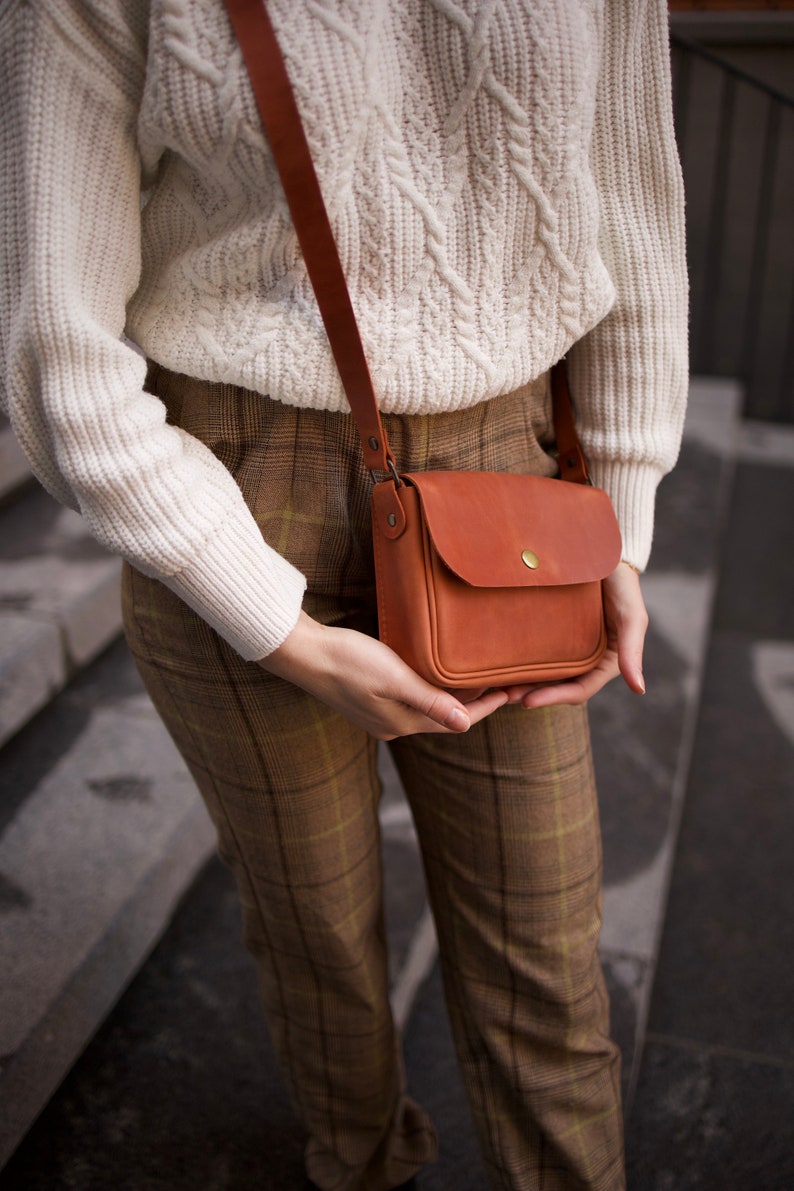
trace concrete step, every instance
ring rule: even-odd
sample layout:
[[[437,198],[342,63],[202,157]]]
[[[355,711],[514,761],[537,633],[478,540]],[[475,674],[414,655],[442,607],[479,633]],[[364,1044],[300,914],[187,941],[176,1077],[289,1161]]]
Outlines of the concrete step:
[[[3,749],[0,809],[0,1166],[6,1160],[118,998],[168,922],[174,906],[214,847],[214,833],[187,771],[151,707],[121,641],[80,676]]]
[[[64,686],[72,675],[100,653],[120,631],[121,623],[118,589],[120,562],[91,540],[79,515],[58,505],[44,490],[37,486],[0,510],[0,745],[11,737]]]

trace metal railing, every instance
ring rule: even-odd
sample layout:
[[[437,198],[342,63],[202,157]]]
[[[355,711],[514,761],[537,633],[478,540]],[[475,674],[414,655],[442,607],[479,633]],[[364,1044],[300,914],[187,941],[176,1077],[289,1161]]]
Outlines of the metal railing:
[[[675,34],[672,38],[675,121],[687,195],[687,247],[691,284],[691,355],[693,372],[738,377],[746,387],[745,415],[755,418],[794,422],[794,152],[794,101],[706,49]]]

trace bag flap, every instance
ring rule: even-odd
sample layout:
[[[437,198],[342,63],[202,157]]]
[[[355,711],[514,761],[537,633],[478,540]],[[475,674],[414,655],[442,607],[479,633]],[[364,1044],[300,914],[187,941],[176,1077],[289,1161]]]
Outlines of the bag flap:
[[[433,545],[447,567],[468,584],[479,587],[568,585],[601,580],[611,573],[621,560],[621,537],[611,501],[603,489],[551,478],[503,473],[439,471],[407,474],[401,477],[417,489]]]

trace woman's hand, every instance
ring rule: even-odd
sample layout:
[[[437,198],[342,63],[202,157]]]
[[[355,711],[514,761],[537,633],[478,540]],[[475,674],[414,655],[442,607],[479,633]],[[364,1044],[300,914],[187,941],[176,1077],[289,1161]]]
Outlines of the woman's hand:
[[[480,693],[465,704],[451,693],[433,686],[420,677],[386,645],[355,630],[323,626],[302,612],[296,626],[280,647],[259,662],[263,668],[305,689],[378,739],[385,740],[421,732],[460,733],[507,702],[509,694],[501,689]]]
[[[587,701],[620,673],[631,690],[640,694],[645,693],[642,665],[643,649],[648,617],[641,592],[638,574],[626,563],[621,563],[604,582],[604,606],[608,640],[606,652],[597,666],[581,676],[556,683],[509,688],[508,693],[510,703],[521,703],[529,709],[562,704],[580,704]]]

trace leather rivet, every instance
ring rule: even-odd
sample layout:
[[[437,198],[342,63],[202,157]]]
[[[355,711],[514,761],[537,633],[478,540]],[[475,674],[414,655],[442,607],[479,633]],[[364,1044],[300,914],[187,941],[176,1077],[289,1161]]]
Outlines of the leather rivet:
[[[368,440],[369,445],[372,450],[379,450],[379,444],[378,440],[375,436],[371,436]]]
[[[387,516],[387,522],[390,527],[395,527],[397,522],[396,514],[390,512]]]
[[[530,569],[537,569],[539,565],[539,560],[537,555],[532,550],[527,549],[522,552],[521,557],[523,563]]]

